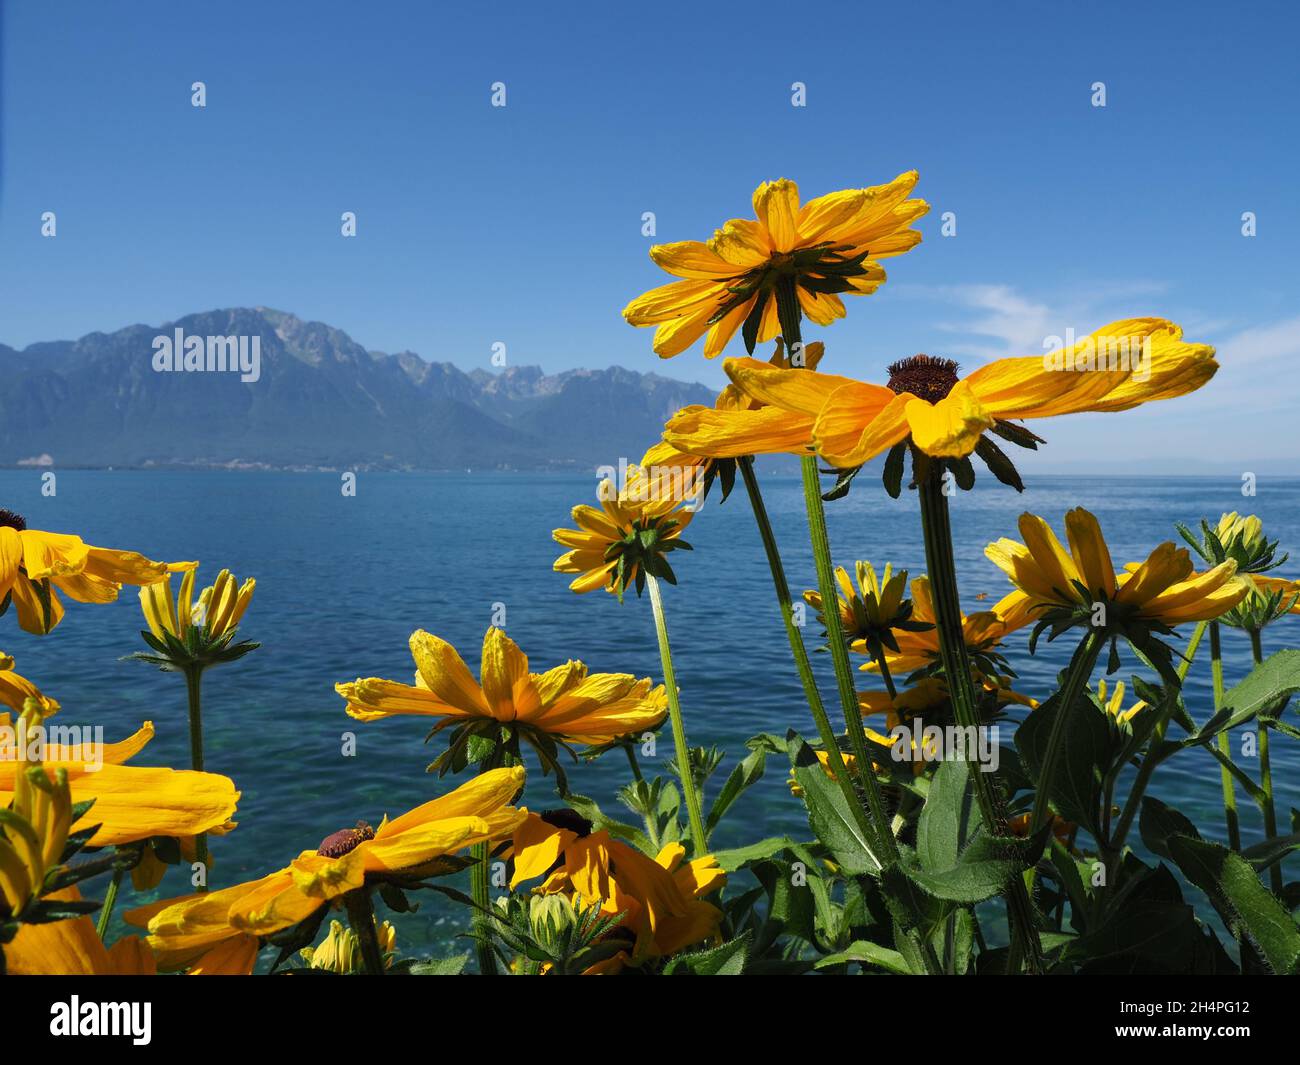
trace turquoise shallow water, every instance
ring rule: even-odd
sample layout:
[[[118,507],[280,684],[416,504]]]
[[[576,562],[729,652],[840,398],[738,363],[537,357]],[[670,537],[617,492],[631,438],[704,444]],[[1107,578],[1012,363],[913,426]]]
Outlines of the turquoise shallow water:
[[[360,474],[356,497],[344,497],[336,473],[60,471],[55,498],[42,497],[39,472],[0,470],[0,504],[24,514],[32,527],[77,533],[93,544],[136,549],[158,559],[200,559],[208,581],[224,565],[259,582],[242,634],[265,645],[245,660],[207,674],[205,708],[209,769],[230,774],[243,790],[236,833],[216,843],[216,886],[269,872],[339,827],[402,812],[448,787],[423,771],[433,755],[416,718],[362,725],[346,717],[332,683],[365,675],[410,679],[408,635],[421,626],[453,642],[476,671],[479,645],[496,603],[505,604],[507,631],[529,655],[535,671],[576,656],[596,670],[659,676],[649,602],[572,594],[549,566],[558,552],[549,530],[568,524],[568,508],[594,497],[595,477],[568,475]],[[682,585],[665,593],[690,742],[721,745],[742,756],[744,739],[760,731],[813,730],[773,602],[770,580],[742,488],[722,507],[712,495],[688,532],[696,551],[673,558]],[[1237,479],[1030,477],[1023,497],[987,479],[952,501],[959,573],[968,611],[991,605],[1010,586],[981,552],[989,539],[1012,534],[1019,511],[1030,508],[1059,526],[1065,509],[1082,504],[1098,514],[1117,561],[1138,558],[1174,533],[1173,524],[1236,509],[1260,514],[1273,536],[1300,550],[1300,479],[1261,479],[1255,499],[1243,499]],[[62,626],[43,640],[19,632],[12,614],[0,620],[0,647],[16,657],[19,670],[63,702],[65,723],[102,723],[110,740],[154,720],[158,736],[137,762],[183,766],[189,757],[181,679],[120,658],[140,647],[138,602],[130,591],[116,605],[71,607]],[[874,478],[864,475],[849,497],[828,506],[832,544],[838,563],[863,558],[923,571],[915,498],[888,500]],[[726,847],[784,831],[806,832],[802,811],[774,760],[767,777],[726,820],[715,841]],[[1208,836],[1222,837],[1218,771],[1210,757],[1194,751],[1161,768],[1151,791],[1186,810]],[[766,477],[766,497],[795,590],[814,586],[797,478]],[[1009,643],[1021,690],[1041,697],[1068,655],[1068,648],[1043,645],[1031,659],[1024,632]],[[444,906],[427,899],[420,913],[400,918],[402,947],[445,941],[461,927]],[[617,757],[572,769],[571,786],[608,806],[626,776],[626,761]],[[1300,751],[1282,737],[1274,754],[1281,820],[1300,802]],[[1209,659],[1201,659],[1189,681],[1188,702],[1195,718],[1210,715]],[[1224,636],[1229,683],[1245,674],[1250,650],[1243,634]],[[1284,620],[1266,633],[1266,652],[1300,641],[1295,619]],[[527,799],[536,808],[551,804],[550,784],[534,773]],[[187,891],[187,881],[174,869],[160,888],[167,895]],[[341,757],[341,735],[350,730],[358,737],[356,757]],[[1258,838],[1260,822],[1251,808],[1243,813],[1246,834]],[[820,656],[828,699],[834,692],[827,656]],[[1280,573],[1300,574],[1300,556]]]

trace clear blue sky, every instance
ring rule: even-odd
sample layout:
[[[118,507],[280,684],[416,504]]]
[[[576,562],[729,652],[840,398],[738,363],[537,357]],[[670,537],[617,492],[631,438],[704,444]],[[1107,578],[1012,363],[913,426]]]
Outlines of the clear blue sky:
[[[892,359],[918,351],[956,356],[969,368],[994,355],[1041,353],[1043,337],[1131,315],[1162,314],[1219,346],[1224,371],[1201,395],[1113,419],[1082,418],[1051,427],[1055,460],[1174,460],[1180,439],[1213,423],[1228,437],[1214,450],[1225,462],[1288,463],[1299,455],[1293,413],[1300,400],[1300,245],[1297,29],[1295,5],[1269,4],[726,4],[694,2],[647,5],[358,3],[7,3],[3,21],[0,341],[18,346],[230,305],[268,305],[340,327],[366,346],[487,367],[494,341],[507,343],[509,362],[556,369],[617,364],[720,385],[722,368],[692,351],[663,364],[618,312],[630,297],[667,279],[647,259],[641,212],[656,212],[659,241],[706,237],[728,217],[748,215],[754,184],[784,175],[809,194],[882,181],[915,166],[932,209],[918,250],[886,263],[891,281],[874,297],[850,300],[849,319],[823,332],[833,370],[874,377]],[[342,211],[358,213],[358,238],[338,235]],[[57,212],[58,238],[40,237],[41,212]],[[492,82],[506,82],[508,107],[489,106]],[[207,108],[190,106],[190,84],[207,83]],[[1241,236],[1241,212],[1257,213],[1259,236]],[[957,236],[938,235],[942,212],[957,213]],[[790,106],[792,82],[807,83],[807,107]],[[1107,107],[1091,107],[1092,82],[1106,82]]]

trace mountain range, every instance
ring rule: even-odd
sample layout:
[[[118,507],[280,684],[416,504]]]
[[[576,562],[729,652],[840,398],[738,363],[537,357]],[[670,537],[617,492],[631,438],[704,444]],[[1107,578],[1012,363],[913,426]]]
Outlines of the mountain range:
[[[635,459],[661,435],[663,422],[682,405],[713,402],[714,392],[704,386],[616,367],[547,374],[535,365],[465,372],[449,362],[431,362],[410,351],[391,354],[368,350],[338,328],[258,306],[196,313],[158,327],[135,324],[111,333],[94,332],[74,341],[41,342],[18,350],[0,344],[0,466],[119,467],[176,466],[420,470],[584,467]],[[238,371],[158,372],[158,348],[179,331],[186,337],[257,337],[260,353],[257,381],[243,381]]]

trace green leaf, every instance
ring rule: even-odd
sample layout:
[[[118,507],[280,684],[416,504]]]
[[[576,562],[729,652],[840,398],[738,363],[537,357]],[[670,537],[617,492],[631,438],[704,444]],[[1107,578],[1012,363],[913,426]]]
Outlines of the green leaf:
[[[722,869],[729,873],[737,871],[753,863],[769,859],[792,847],[795,843],[789,836],[768,838],[744,847],[712,852],[714,857]]]
[[[1083,963],[1085,972],[1094,974],[1135,973],[1177,973],[1190,971],[1201,931],[1188,904],[1149,900],[1139,900],[1114,909],[1109,918],[1097,930],[1079,938],[1067,948],[1067,955]]]
[[[411,966],[409,971],[412,975],[445,976],[461,975],[469,960],[469,953],[448,958],[419,963]]]
[[[813,832],[828,849],[836,862],[847,875],[874,874],[881,868],[881,863],[873,851],[871,844],[862,833],[848,805],[845,795],[826,773],[809,745],[792,730],[787,735],[787,749],[796,781],[801,788]]]
[[[684,968],[692,975],[718,976],[723,975],[744,975],[752,933],[747,931],[742,935],[713,949],[677,956],[668,966],[666,973],[675,974]]]
[[[1243,850],[1241,855],[1258,871],[1264,871],[1293,851],[1300,848],[1300,833],[1293,833],[1289,835],[1271,838]]]
[[[781,859],[774,859],[752,866],[751,870],[765,890],[768,901],[768,908],[758,942],[759,953],[764,952],[783,937],[794,937],[812,943],[816,937],[816,897],[809,887],[817,878],[817,867],[801,861],[804,867],[797,886],[793,862]]]
[[[1217,843],[1177,834],[1168,841],[1170,853],[1184,875],[1206,893],[1229,926],[1247,933],[1275,973],[1282,975],[1295,974],[1300,962],[1300,931],[1291,915],[1260,881],[1255,871],[1246,859]]]
[[[899,952],[868,941],[858,941],[851,944],[845,950],[826,956],[816,963],[817,970],[853,962],[884,969],[889,972],[899,975],[911,975],[912,971],[903,956]]]
[[[724,814],[743,792],[757,782],[764,774],[767,751],[761,747],[755,749],[734,768],[723,785],[708,814],[705,828],[711,833]]]
[[[1103,774],[1109,761],[1110,729],[1106,714],[1095,706],[1087,694],[1083,694],[1067,714],[1048,799],[1061,817],[1085,826],[1095,837],[1100,835],[1098,822]],[[1030,714],[1016,731],[1014,741],[1026,765],[1036,780],[1040,777],[1042,764],[1053,722],[1062,709],[1057,693]]]
[[[1193,823],[1180,812],[1151,796],[1144,796],[1138,825],[1142,840],[1152,852],[1162,858],[1174,860],[1167,845],[1168,840],[1175,835],[1183,835],[1198,839],[1199,833]]]
[[[1008,840],[996,840],[980,831],[954,864],[945,869],[923,869],[912,852],[904,851],[900,861],[887,869],[883,874],[887,887],[897,886],[900,873],[929,896],[946,901],[970,904],[984,901],[1000,893],[1011,879],[1025,868],[1026,863],[1010,849]]]
[[[1300,650],[1282,650],[1275,653],[1254,668],[1245,678],[1226,693],[1221,709],[1192,736],[1185,740],[1185,744],[1203,743],[1223,731],[1231,729],[1251,719],[1257,714],[1271,710],[1278,702],[1300,690]]]
[[[979,821],[969,777],[970,764],[960,760],[943,761],[934,776],[918,821],[917,834],[917,855],[922,868],[935,873],[955,866],[962,851],[970,840]]]

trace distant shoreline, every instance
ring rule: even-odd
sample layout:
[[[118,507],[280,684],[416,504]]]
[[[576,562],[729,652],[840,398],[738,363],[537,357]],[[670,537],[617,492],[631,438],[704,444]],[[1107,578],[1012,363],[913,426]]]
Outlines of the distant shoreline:
[[[0,471],[41,473],[48,472],[210,473],[319,474],[361,473],[402,475],[407,474],[455,476],[476,475],[539,475],[544,476],[595,475],[599,462],[586,465],[571,463],[540,467],[516,467],[440,468],[353,466],[280,466],[256,464],[177,464],[96,466],[82,465],[60,466],[53,464],[0,464]],[[1158,480],[1210,481],[1241,478],[1238,470],[1193,473],[1156,471],[1139,473],[1104,469],[1090,471],[1049,469],[1026,471],[1026,476],[1090,479],[1102,478],[1127,481]],[[1283,473],[1264,468],[1251,472],[1271,480],[1300,480],[1300,471]],[[768,477],[799,479],[798,470],[792,463],[789,469],[768,467],[765,472]]]

